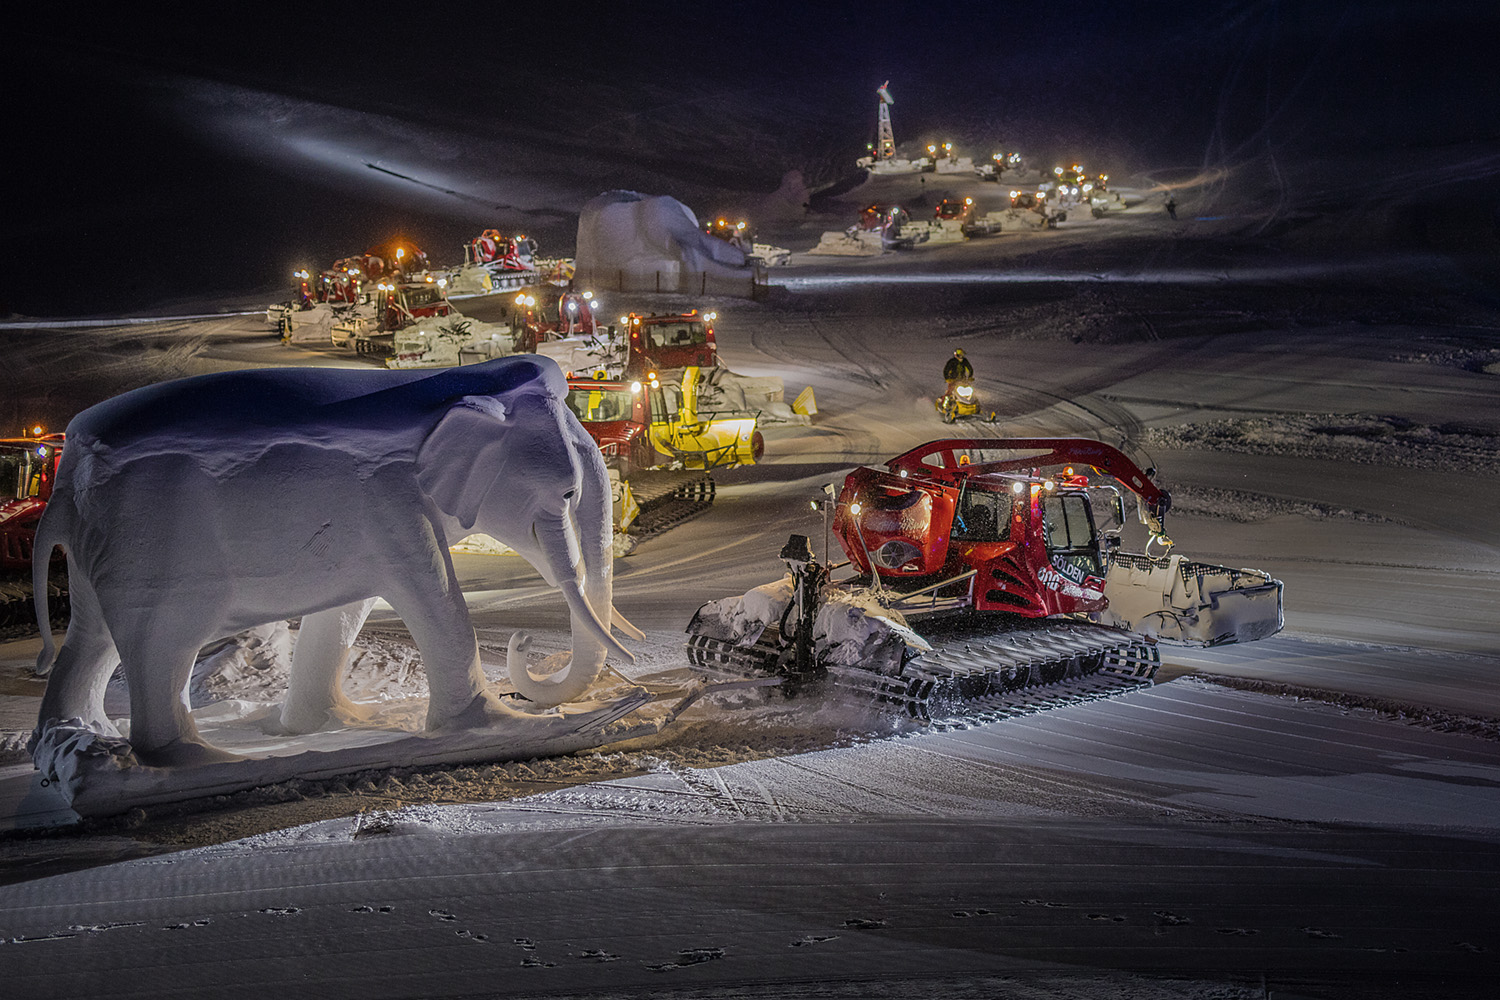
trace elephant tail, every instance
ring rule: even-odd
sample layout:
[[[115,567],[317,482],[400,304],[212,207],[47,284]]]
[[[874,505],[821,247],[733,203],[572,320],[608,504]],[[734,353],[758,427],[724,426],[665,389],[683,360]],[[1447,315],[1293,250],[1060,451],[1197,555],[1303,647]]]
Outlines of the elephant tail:
[[[34,607],[42,642],[42,649],[37,659],[36,673],[41,676],[49,671],[56,654],[50,621],[48,594],[49,569],[54,548],[59,545],[65,546],[71,534],[73,507],[70,496],[58,489],[49,501],[36,528],[33,544],[32,561],[32,580]]]

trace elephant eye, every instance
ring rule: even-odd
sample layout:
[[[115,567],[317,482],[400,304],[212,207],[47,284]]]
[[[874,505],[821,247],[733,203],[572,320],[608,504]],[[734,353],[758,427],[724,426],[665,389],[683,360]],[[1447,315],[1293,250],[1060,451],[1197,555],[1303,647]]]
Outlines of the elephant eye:
[[[566,500],[571,500],[574,496],[577,490],[573,489],[570,489],[563,494],[563,498]]]

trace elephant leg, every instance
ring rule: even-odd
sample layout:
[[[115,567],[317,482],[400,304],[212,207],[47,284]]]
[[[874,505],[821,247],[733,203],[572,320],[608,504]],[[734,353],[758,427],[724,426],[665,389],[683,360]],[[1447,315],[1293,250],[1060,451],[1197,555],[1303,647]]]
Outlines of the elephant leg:
[[[281,712],[281,726],[291,733],[310,733],[327,726],[333,718],[335,710],[348,704],[341,691],[351,646],[373,607],[374,598],[366,601],[303,616],[291,664],[289,688]]]
[[[427,725],[428,730],[481,728],[522,716],[504,705],[490,692],[480,664],[477,642],[464,600],[449,569],[450,587],[425,593],[409,590],[386,598],[408,627],[420,651],[427,675],[430,692]]]
[[[184,766],[242,759],[237,756],[210,746],[203,741],[190,714],[187,689],[196,654],[205,637],[175,634],[165,621],[139,621],[140,627],[126,632],[122,627],[113,629],[129,687],[131,710],[129,741],[137,757],[143,763],[155,766]]]
[[[83,573],[73,571],[70,588],[71,612],[68,629],[50,673],[38,717],[39,729],[50,720],[81,719],[89,728],[104,735],[119,736],[118,731],[105,715],[103,701],[108,681],[120,660],[106,625],[96,597]]]

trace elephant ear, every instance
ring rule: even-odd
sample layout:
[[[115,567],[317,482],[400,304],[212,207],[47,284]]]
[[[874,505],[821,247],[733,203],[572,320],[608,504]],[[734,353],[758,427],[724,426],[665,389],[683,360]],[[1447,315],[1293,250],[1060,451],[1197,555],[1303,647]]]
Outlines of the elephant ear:
[[[489,396],[465,396],[452,406],[422,443],[416,458],[418,484],[442,511],[458,519],[465,530],[473,528],[484,497],[492,484],[495,473],[493,466],[479,459],[486,450],[496,445],[507,429],[506,408],[501,401]]]

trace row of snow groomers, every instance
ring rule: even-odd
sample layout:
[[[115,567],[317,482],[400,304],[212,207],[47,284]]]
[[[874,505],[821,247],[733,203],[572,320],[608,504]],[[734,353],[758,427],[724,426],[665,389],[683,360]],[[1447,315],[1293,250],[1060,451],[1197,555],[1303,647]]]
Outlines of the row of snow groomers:
[[[955,715],[1005,714],[1009,709],[1035,704],[1039,693],[1067,702],[1106,696],[1149,684],[1161,664],[1157,645],[1129,632],[1081,621],[1017,620],[996,632],[994,624],[962,618],[924,633],[933,649],[886,671],[871,666],[879,657],[848,665],[824,662],[827,680],[836,689],[854,693],[924,722]],[[819,683],[817,676],[798,677],[790,671],[789,644],[782,641],[779,625],[772,623],[752,645],[739,645],[699,634],[690,635],[687,644],[690,666],[711,678],[754,679],[780,673],[787,693]]]

